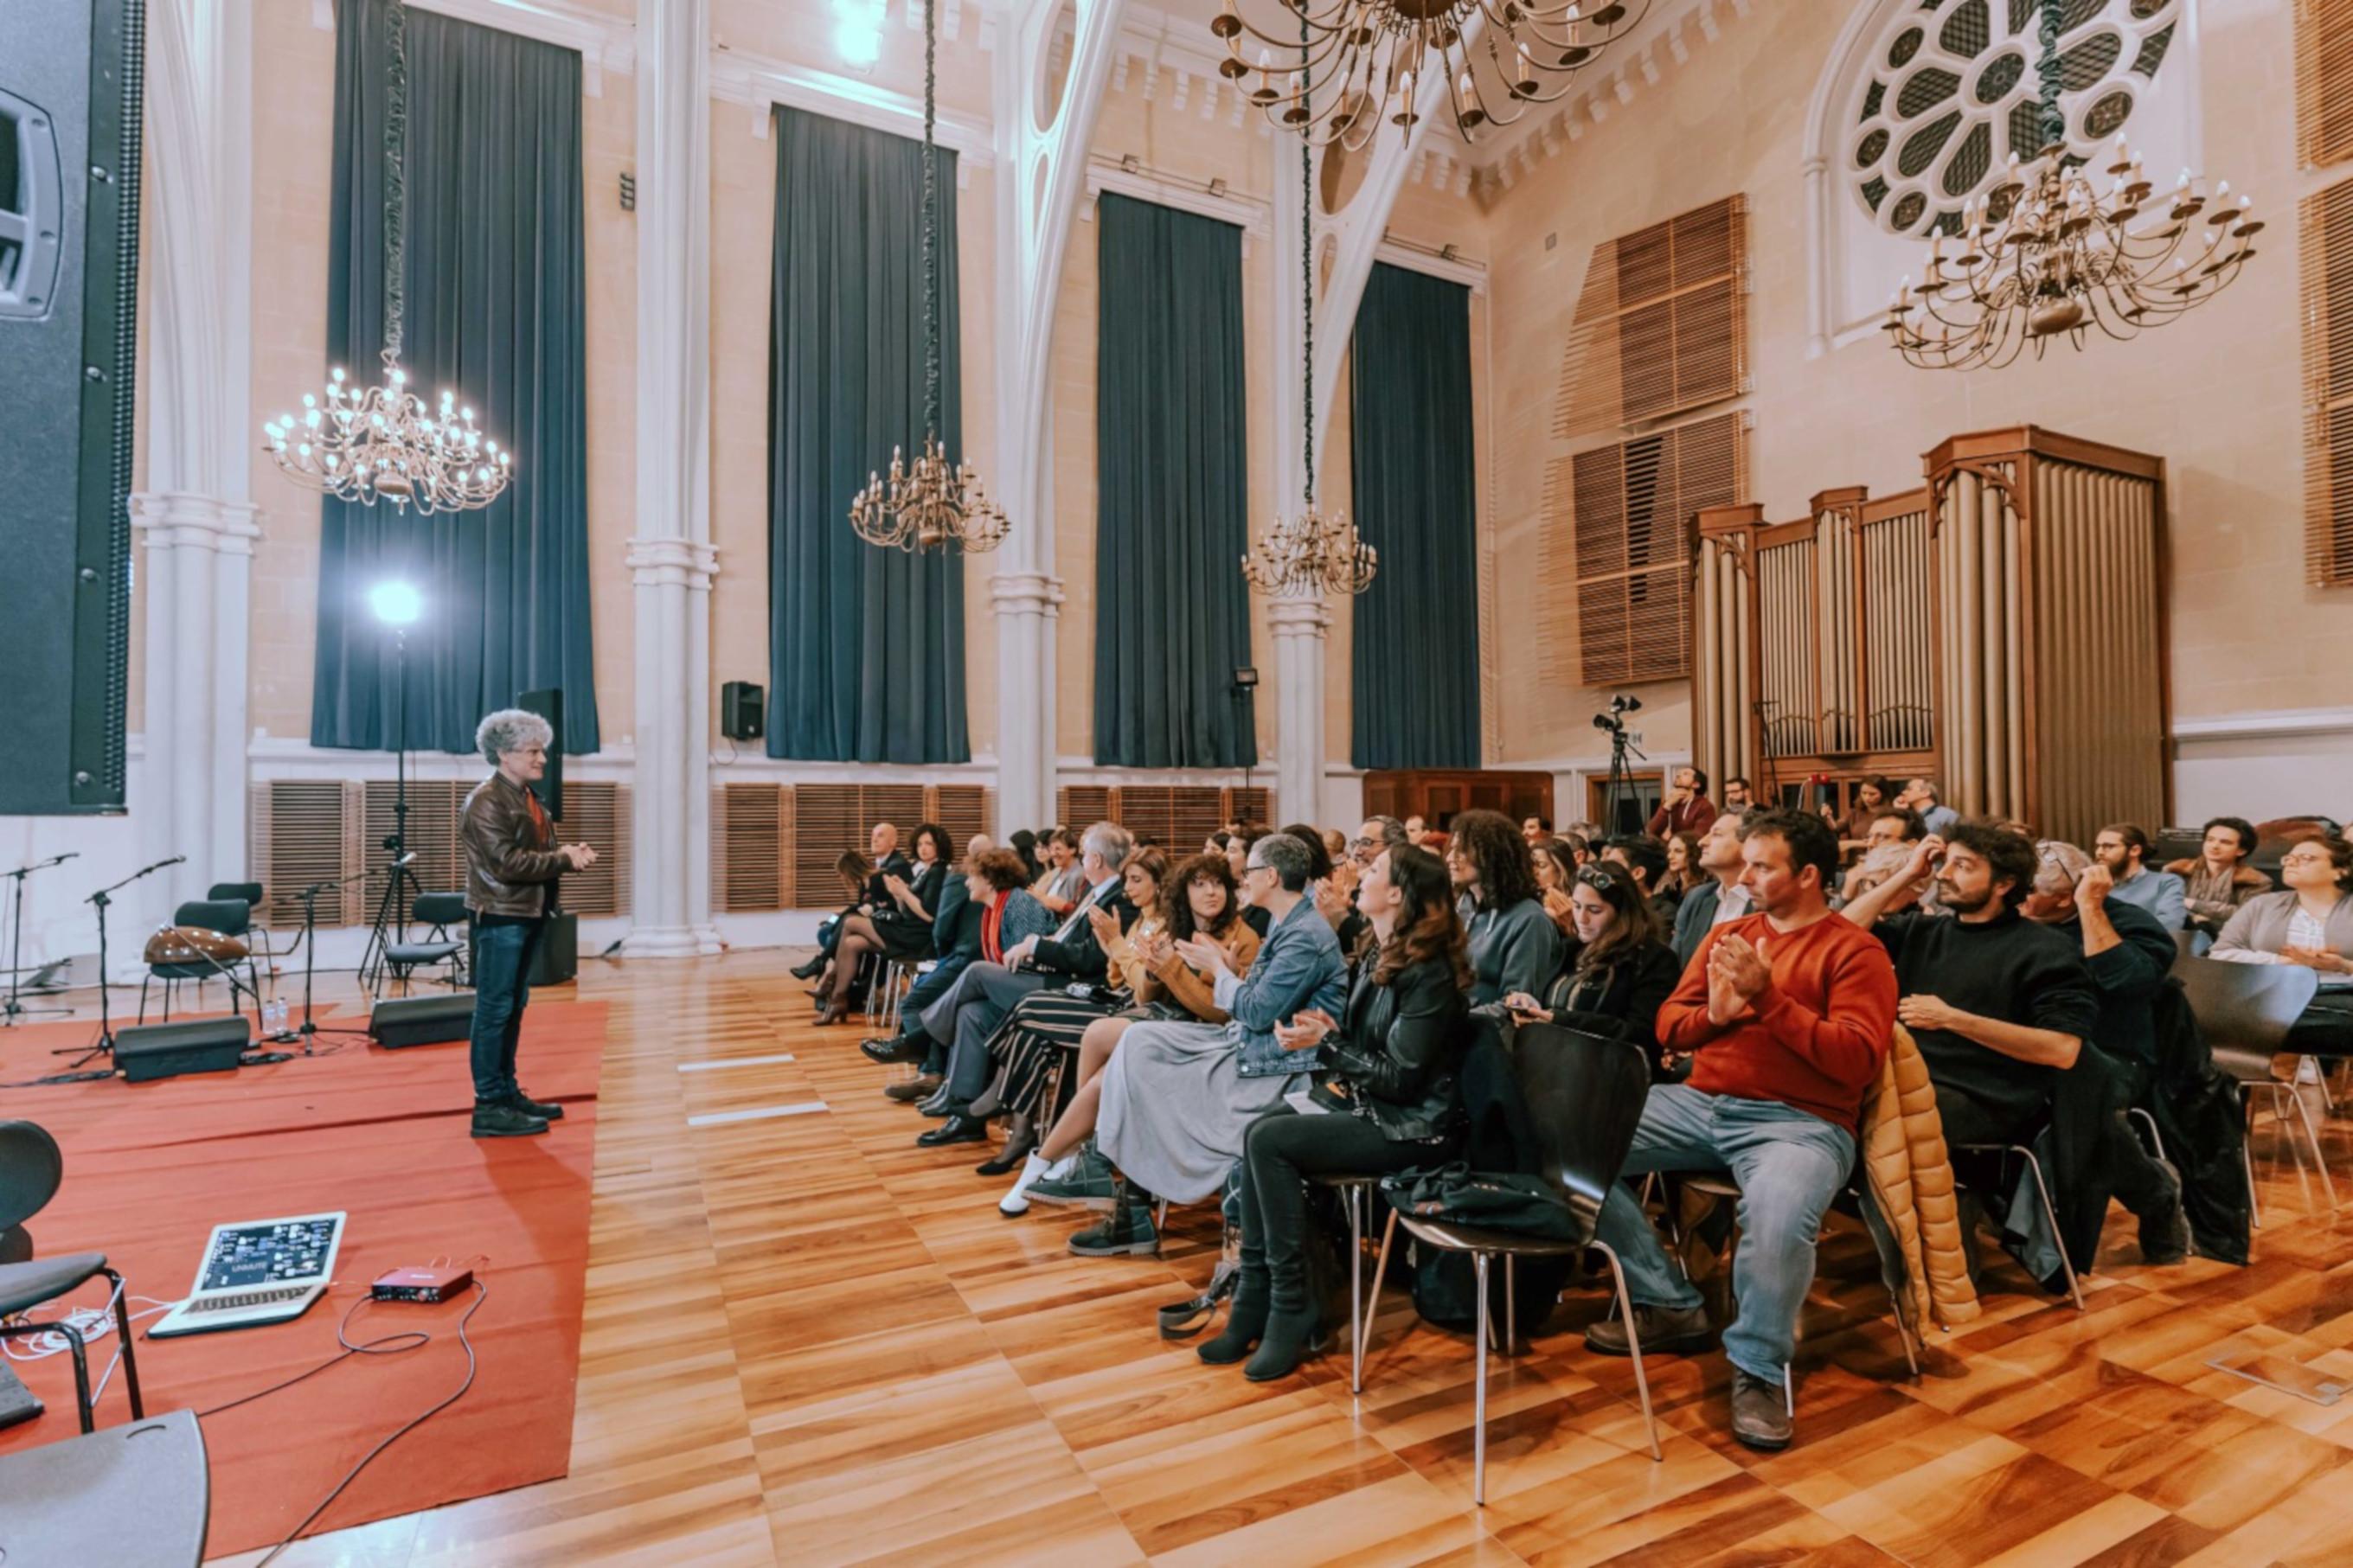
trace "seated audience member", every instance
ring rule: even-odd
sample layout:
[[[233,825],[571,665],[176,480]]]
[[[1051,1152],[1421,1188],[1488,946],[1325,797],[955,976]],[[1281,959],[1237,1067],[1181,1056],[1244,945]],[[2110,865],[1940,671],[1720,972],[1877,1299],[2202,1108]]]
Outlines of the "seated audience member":
[[[1567,850],[1570,860],[1576,868],[1590,863],[1596,857],[1593,846],[1599,837],[1599,830],[1586,831],[1591,825],[1577,824],[1570,826],[1554,840]]]
[[[1746,811],[1756,805],[1750,781],[1742,775],[1732,775],[1724,781],[1722,805],[1724,809]]]
[[[1306,823],[1293,823],[1280,827],[1279,832],[1297,838],[1310,849],[1310,892],[1318,910],[1333,927],[1345,959],[1350,963],[1368,926],[1356,911],[1352,897],[1357,871],[1352,860],[1336,864],[1329,854],[1324,832]]]
[[[1054,930],[1054,920],[1027,890],[1022,863],[1011,851],[990,848],[985,834],[973,839],[961,881],[962,898],[952,910],[944,897],[942,921],[954,918],[955,924],[937,934],[943,956],[930,973],[920,976],[902,1005],[901,1032],[896,1037],[866,1041],[862,1048],[871,1058],[884,1063],[923,1061],[921,1075],[911,1083],[888,1085],[885,1097],[899,1100],[920,1100],[938,1091],[945,1070],[946,1048],[925,1032],[922,1019],[930,1007],[951,993],[965,970],[976,963],[1002,964],[1004,950]]]
[[[1531,858],[1541,901],[1567,942],[1574,938],[1573,901],[1569,890],[1577,865],[1559,841],[1546,837],[1536,840],[1530,845]]]
[[[2353,847],[2341,837],[2310,833],[2297,839],[2282,858],[2280,875],[2285,889],[2251,898],[2232,915],[2208,956],[2224,962],[2297,964],[2316,970],[2320,987],[2281,1047],[2289,1053],[2336,1058],[2353,1055]]]
[[[2170,1164],[2147,1153],[2130,1124],[2126,1107],[2144,1102],[2158,1068],[2154,1001],[2168,981],[2177,952],[2170,930],[2143,908],[2118,900],[2109,868],[2069,843],[2047,840],[2038,846],[2039,868],[2022,914],[2076,942],[2096,991],[2097,1013],[2089,1038],[2124,1080],[2125,1099],[2105,1119],[2103,1166],[2114,1195],[2138,1221],[2140,1247],[2145,1262],[2166,1265],[2187,1258],[2191,1241],[2179,1174]]]
[[[944,867],[940,890],[932,919],[929,951],[934,957],[921,963],[902,1005],[902,1016],[911,1015],[943,993],[953,979],[978,951],[981,911],[969,896],[969,879],[980,857],[997,848],[994,840],[985,833],[971,837],[962,858]],[[920,1034],[861,1041],[861,1047],[871,1059],[885,1064],[922,1059]]]
[[[1088,828],[1082,839],[1083,889],[1073,910],[1049,937],[1031,936],[1003,949],[1002,961],[976,963],[966,968],[948,993],[921,1016],[928,1036],[948,1050],[945,1083],[936,1098],[924,1105],[944,1114],[943,1125],[917,1138],[923,1147],[986,1140],[987,1121],[971,1113],[971,1103],[987,1088],[990,1059],[986,1044],[1017,1002],[1049,984],[1102,981],[1109,963],[1086,916],[1098,904],[1116,914],[1123,930],[1134,915],[1124,896],[1121,873],[1133,842],[1124,829],[1103,821]]]
[[[1687,765],[1675,769],[1660,807],[1651,817],[1646,829],[1651,837],[1662,839],[1673,832],[1704,833],[1715,818],[1717,809],[1706,795],[1707,779],[1704,770]]]
[[[1514,1022],[1546,1021],[1592,1033],[1626,1037],[1640,1045],[1656,1066],[1660,1056],[1655,1031],[1656,1015],[1681,976],[1683,965],[1663,941],[1650,904],[1620,868],[1599,866],[1583,868],[1575,874],[1573,898],[1575,931],[1566,966],[1541,999],[1522,992],[1505,997],[1504,1006]],[[1720,814],[1710,830],[1712,838],[1732,818]]]
[[[1405,818],[1404,826],[1409,837],[1417,843],[1428,830],[1425,818],[1419,815],[1409,815]]]
[[[1630,1184],[1651,1172],[1729,1173],[1743,1191],[1742,1227],[1734,1259],[1737,1314],[1721,1338],[1732,1367],[1731,1414],[1735,1437],[1751,1447],[1780,1449],[1792,1436],[1782,1377],[1794,1352],[1798,1314],[1814,1273],[1820,1218],[1853,1167],[1861,1106],[1890,1048],[1896,1001],[1894,973],[1882,946],[1830,910],[1825,893],[1840,858],[1833,831],[1810,812],[1751,811],[1742,823],[1743,875],[1755,911],[1712,930],[1657,1017],[1657,1037],[1669,1052],[1692,1058],[1688,1082],[1651,1085],[1620,1182],[1609,1192],[1598,1235],[1621,1259],[1643,1352],[1695,1353],[1711,1339],[1702,1294],[1669,1260]],[[1586,1330],[1587,1347],[1605,1355],[1630,1352],[1626,1323],[1608,1319]]]
[[[1903,877],[1911,857],[1910,845],[1894,842],[1869,849],[1845,875],[1842,896],[1836,903],[1841,908],[1892,879]],[[1882,910],[1882,915],[1906,911],[1922,906],[1922,886],[1912,882],[1895,891]]]
[[[924,823],[916,829],[913,841],[916,861],[912,877],[886,870],[879,879],[887,902],[868,911],[844,916],[816,1023],[823,1026],[839,1022],[849,1012],[849,997],[860,964],[868,952],[878,952],[887,960],[913,963],[934,955],[933,926],[950,872],[951,852],[945,832],[935,823]]]
[[[1281,1100],[1246,1129],[1240,1192],[1240,1268],[1226,1329],[1198,1350],[1202,1362],[1225,1365],[1249,1358],[1244,1375],[1253,1382],[1286,1377],[1303,1356],[1320,1314],[1306,1268],[1309,1215],[1303,1200],[1305,1178],[1323,1173],[1385,1173],[1441,1163],[1461,1134],[1463,1117],[1456,1070],[1465,1043],[1467,951],[1446,868],[1425,851],[1406,847],[1385,852],[1366,873],[1361,903],[1377,943],[1376,959],[1360,969],[1341,1017],[1310,1006],[1273,1027],[1277,1044],[1299,1063],[1320,1062],[1310,1100],[1321,1111],[1303,1114]]]
[[[1346,973],[1335,936],[1309,897],[1310,847],[1288,834],[1274,834],[1253,845],[1246,873],[1253,901],[1271,911],[1272,928],[1247,977],[1235,975],[1219,945],[1198,938],[1179,949],[1187,961],[1212,973],[1215,1002],[1229,1015],[1229,1024],[1137,1023],[1128,1028],[1101,1075],[1096,1130],[1098,1148],[1120,1173],[1105,1221],[1071,1237],[1068,1247],[1078,1256],[1104,1256],[1153,1251],[1158,1239],[1150,1212],[1152,1194],[1177,1203],[1192,1203],[1219,1191],[1241,1152],[1248,1125],[1281,1103],[1296,1077],[1320,1065],[1313,1054],[1286,1051],[1272,1031],[1305,1007],[1335,1014],[1346,1004]]]
[[[1047,864],[1029,890],[1050,912],[1059,918],[1070,916],[1086,889],[1087,880],[1082,865],[1082,836],[1072,828],[1058,826],[1042,841]]]
[[[2169,862],[2164,869],[2184,879],[2187,928],[2209,943],[2249,899],[2272,889],[2271,879],[2247,863],[2259,843],[2255,827],[2241,817],[2222,816],[2211,819],[2203,826],[2200,855]]]
[[[1451,838],[1445,858],[1459,901],[1458,914],[1467,928],[1473,977],[1471,1000],[1474,1005],[1493,1005],[1511,993],[1542,994],[1560,969],[1562,935],[1542,903],[1529,848],[1510,820],[1493,811],[1472,810],[1458,814],[1451,824]]]
[[[1022,861],[1026,873],[1023,885],[1025,889],[1036,881],[1043,871],[1038,858],[1038,836],[1029,829],[1015,830],[1008,842],[1012,850]]]
[[[1703,881],[1708,879],[1698,865],[1699,835],[1688,832],[1679,832],[1665,839],[1666,871],[1659,885],[1659,891],[1672,896],[1677,905]]]
[[[2179,876],[2146,864],[2152,847],[2147,833],[2135,824],[2118,823],[2099,829],[2094,841],[2094,856],[2108,873],[2114,884],[2108,897],[2147,911],[2168,932],[2185,929],[2187,922],[2186,885]]]
[[[1328,861],[1335,868],[1352,866],[1356,863],[1349,852],[1349,839],[1345,831],[1335,827],[1321,829],[1321,841],[1325,850]]]
[[[1367,817],[1361,823],[1356,836],[1349,844],[1350,858],[1360,868],[1368,868],[1380,854],[1390,848],[1410,843],[1404,824],[1394,816],[1377,816]]]
[[[1237,886],[1242,889],[1243,917],[1262,942],[1270,932],[1272,919],[1266,910],[1257,907],[1249,895],[1250,885],[1246,873],[1251,848],[1268,834],[1262,827],[1251,826],[1230,837],[1228,847],[1229,865]]]
[[[1002,1114],[1008,1120],[1005,1144],[997,1154],[977,1169],[980,1175],[997,1176],[1015,1168],[1037,1143],[1041,1121],[1050,1117],[1052,1108],[1040,1103],[1062,1051],[1077,1048],[1089,1026],[1126,1008],[1146,964],[1145,946],[1166,931],[1168,863],[1157,848],[1139,848],[1129,855],[1122,867],[1123,896],[1133,912],[1124,924],[1113,907],[1100,904],[1088,909],[1085,918],[1094,942],[1106,956],[1103,984],[1083,995],[1052,985],[1018,1000],[987,1046],[1002,1066],[994,1087],[973,1102],[969,1114],[984,1119]]]
[[[817,979],[834,954],[849,917],[860,914],[870,915],[893,901],[884,879],[891,876],[907,877],[912,869],[899,848],[899,831],[892,823],[879,822],[870,832],[871,857],[866,864],[863,885],[852,890],[850,905],[820,931],[818,952],[807,961],[789,971],[797,980]],[[845,854],[839,866],[846,871],[854,857]]]
[[[1727,806],[1701,838],[1695,861],[1702,879],[1678,902],[1672,929],[1672,946],[1679,964],[1687,964],[1697,952],[1708,931],[1749,912],[1749,894],[1742,879],[1744,867],[1741,831],[1746,811]]]
[[[1895,798],[1894,805],[1912,810],[1919,816],[1927,833],[1942,835],[1948,833],[1959,821],[1958,812],[1939,804],[1936,787],[1933,780],[1924,776],[1912,778]]]
[[[1532,847],[1551,837],[1552,831],[1551,824],[1541,816],[1530,816],[1523,820],[1521,826],[1523,838]]]
[[[1890,848],[1918,843],[1928,832],[1918,814],[1904,806],[1888,806],[1876,813],[1864,832],[1862,855],[1849,870],[1834,903],[1851,901],[1861,890],[1855,883],[1862,866],[1874,855]],[[1898,853],[1894,863],[1900,866],[1908,857],[1908,853]],[[1886,865],[1886,858],[1883,856],[1880,864]]]
[[[1631,873],[1663,928],[1672,931],[1677,913],[1678,897],[1664,886],[1669,860],[1665,844],[1652,837],[1625,834],[1607,840],[1600,855],[1604,864],[1616,864]]]
[[[1998,827],[1965,823],[1947,840],[1932,835],[1915,847],[1903,872],[1846,906],[1843,918],[1881,938],[1894,963],[1902,995],[1897,1015],[1912,1032],[1929,1072],[1947,1145],[2027,1142],[2047,1113],[2055,1073],[2073,1067],[2096,1020],[2097,992],[2077,944],[2049,927],[2022,919],[2018,910],[2033,889],[2039,861],[2033,843]],[[1951,918],[1914,913],[1880,917],[1897,896],[1933,876],[1940,906]]]
[[[1240,892],[1224,857],[1202,856],[1177,868],[1164,900],[1166,928],[1133,942],[1143,967],[1131,980],[1134,1007],[1120,1015],[1093,1021],[1081,1037],[1076,1086],[1067,1106],[998,1207],[1008,1216],[1026,1212],[1030,1196],[1045,1202],[1078,1202],[1112,1195],[1112,1170],[1090,1141],[1096,1123],[1101,1071],[1131,1023],[1197,1021],[1222,1026],[1229,1016],[1217,1002],[1211,973],[1187,960],[1178,946],[1199,939],[1224,951],[1227,967],[1239,976],[1248,974],[1261,949],[1260,938],[1240,917]]]
[[[1891,792],[1885,781],[1876,778],[1867,778],[1858,782],[1849,805],[1843,814],[1832,814],[1825,807],[1825,816],[1832,820],[1834,829],[1841,838],[1842,850],[1852,851],[1865,846],[1873,821],[1891,805]]]

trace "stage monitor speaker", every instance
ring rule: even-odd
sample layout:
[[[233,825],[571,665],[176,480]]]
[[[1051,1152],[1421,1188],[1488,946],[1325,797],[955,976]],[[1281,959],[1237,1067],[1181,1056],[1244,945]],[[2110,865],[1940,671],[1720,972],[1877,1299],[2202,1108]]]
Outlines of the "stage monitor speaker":
[[[547,748],[545,772],[534,788],[550,817],[560,821],[563,816],[563,766],[564,708],[562,689],[550,689],[520,693],[514,706],[535,714],[549,723],[553,737]]]
[[[765,736],[765,690],[760,684],[744,681],[728,681],[722,686],[721,731],[724,737],[736,741],[759,740]]]
[[[577,916],[570,911],[559,911],[546,919],[527,984],[534,987],[562,984],[575,980],[577,971]]]
[[[143,0],[16,0],[0,26],[0,626],[7,628],[9,679],[0,685],[0,816],[119,812],[124,805],[130,541],[127,505],[132,462],[143,25]]]
[[[470,1036],[475,998],[472,992],[454,993],[379,1000],[370,1014],[367,1031],[382,1047],[390,1049],[463,1039]]]
[[[127,1028],[115,1037],[115,1063],[118,1073],[129,1082],[143,1082],[185,1074],[235,1069],[252,1041],[250,1020],[239,1015],[223,1017]]]

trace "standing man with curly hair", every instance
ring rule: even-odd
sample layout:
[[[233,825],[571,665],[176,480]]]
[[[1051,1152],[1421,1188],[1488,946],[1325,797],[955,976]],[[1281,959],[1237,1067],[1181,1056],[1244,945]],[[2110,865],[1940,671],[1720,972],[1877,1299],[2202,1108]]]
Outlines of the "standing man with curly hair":
[[[553,732],[544,719],[512,708],[491,712],[477,726],[477,745],[495,772],[471,791],[461,808],[461,836],[466,859],[475,1005],[470,1038],[470,1064],[476,1092],[470,1135],[480,1138],[537,1135],[564,1114],[562,1106],[532,1100],[522,1092],[515,1072],[516,1053],[533,958],[550,914],[556,909],[557,881],[565,871],[586,869],[599,858],[586,844],[555,845],[552,821],[530,786],[543,775]]]

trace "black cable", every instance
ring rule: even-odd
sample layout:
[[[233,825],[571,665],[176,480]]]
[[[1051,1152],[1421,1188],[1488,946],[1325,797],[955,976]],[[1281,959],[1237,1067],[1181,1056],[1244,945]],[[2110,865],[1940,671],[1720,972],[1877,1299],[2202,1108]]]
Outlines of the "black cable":
[[[364,1293],[351,1302],[337,1327],[337,1338],[343,1350],[338,1354],[278,1384],[228,1402],[195,1413],[200,1421],[290,1387],[358,1354],[393,1354],[421,1348],[430,1342],[430,1334],[417,1330],[404,1331],[356,1345],[348,1341],[346,1331],[354,1314],[374,1298]],[[395,1344],[403,1339],[413,1342]]]

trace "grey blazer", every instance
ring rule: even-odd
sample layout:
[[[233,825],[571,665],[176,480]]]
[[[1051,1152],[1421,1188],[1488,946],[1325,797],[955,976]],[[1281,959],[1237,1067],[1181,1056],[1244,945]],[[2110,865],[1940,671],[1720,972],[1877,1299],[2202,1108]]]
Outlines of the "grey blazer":
[[[2294,889],[2285,889],[2253,896],[2238,909],[2219,935],[2209,956],[2227,960],[2231,952],[2280,953],[2300,896]],[[2327,945],[2333,952],[2353,959],[2353,896],[2340,896],[2324,922]],[[2324,982],[2339,977],[2324,975]]]

